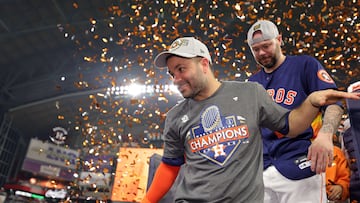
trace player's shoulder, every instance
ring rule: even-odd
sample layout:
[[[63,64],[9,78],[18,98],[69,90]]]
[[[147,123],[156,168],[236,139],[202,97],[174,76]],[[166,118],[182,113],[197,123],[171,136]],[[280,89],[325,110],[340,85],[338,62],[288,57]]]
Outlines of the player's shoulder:
[[[315,58],[313,56],[307,55],[298,55],[294,56],[287,56],[286,63],[287,66],[291,66],[293,71],[297,71],[306,73],[319,71],[317,70],[320,68],[322,68],[322,66],[320,62]]]
[[[288,60],[298,63],[306,63],[310,61],[313,62],[317,62],[318,60],[314,57],[310,55],[287,55],[287,60]]]
[[[296,59],[306,59],[315,58],[313,56],[305,54],[301,54],[297,55],[286,55],[286,57]]]
[[[223,81],[223,91],[225,92],[229,92],[241,94],[251,94],[256,92],[260,90],[258,89],[264,88],[258,82],[254,81]]]
[[[222,81],[222,83],[225,87],[229,87],[244,88],[254,87],[260,85],[257,82],[253,81]]]
[[[170,108],[168,112],[165,114],[170,117],[172,115],[176,115],[180,113],[180,112],[185,110],[189,105],[189,99],[185,99],[184,97],[184,99],[177,101],[177,102],[174,106]]]

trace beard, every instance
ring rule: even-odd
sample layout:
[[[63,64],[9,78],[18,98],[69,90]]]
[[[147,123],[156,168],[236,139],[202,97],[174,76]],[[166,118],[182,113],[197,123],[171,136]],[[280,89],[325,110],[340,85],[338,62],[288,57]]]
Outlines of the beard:
[[[277,60],[276,56],[272,56],[271,58],[264,57],[258,60],[258,63],[265,68],[270,69],[274,67],[277,61]]]
[[[185,85],[185,88],[180,88],[179,90],[184,98],[191,98],[193,99],[197,97],[202,94],[203,90],[206,89],[207,81],[205,77],[198,73],[195,73],[194,76],[185,81],[184,81],[183,85]]]
[[[185,98],[194,98],[199,95],[199,94],[204,88],[205,87],[201,84],[189,84],[189,89],[186,91],[181,92],[182,96]]]

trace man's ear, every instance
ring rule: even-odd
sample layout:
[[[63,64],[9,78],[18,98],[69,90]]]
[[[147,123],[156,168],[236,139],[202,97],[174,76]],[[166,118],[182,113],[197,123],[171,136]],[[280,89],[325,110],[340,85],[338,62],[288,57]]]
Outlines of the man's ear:
[[[204,57],[202,57],[200,62],[203,68],[203,72],[206,73],[210,70],[210,66],[209,63],[210,63],[208,59]]]
[[[283,46],[284,44],[282,37],[282,36],[280,33],[277,37],[277,39],[280,43],[280,46]]]

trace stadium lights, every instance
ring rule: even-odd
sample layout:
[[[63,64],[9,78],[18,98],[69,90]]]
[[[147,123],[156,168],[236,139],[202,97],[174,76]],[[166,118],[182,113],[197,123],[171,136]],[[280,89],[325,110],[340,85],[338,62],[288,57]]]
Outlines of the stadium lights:
[[[174,85],[142,85],[134,83],[133,84],[124,86],[115,86],[107,88],[107,89],[106,93],[104,97],[110,96],[113,95],[117,96],[120,95],[127,95],[136,96],[142,94],[164,93],[171,93],[180,94],[176,86]]]

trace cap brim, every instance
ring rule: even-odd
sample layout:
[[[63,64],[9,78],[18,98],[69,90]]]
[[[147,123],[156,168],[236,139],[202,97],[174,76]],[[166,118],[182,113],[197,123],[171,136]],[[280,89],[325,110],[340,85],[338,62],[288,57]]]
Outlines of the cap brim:
[[[169,51],[165,51],[163,52],[162,52],[156,56],[154,62],[155,66],[160,68],[167,67],[166,60],[168,56],[172,55],[176,55],[181,57],[190,58],[196,57],[197,56],[192,54],[186,53],[180,53],[175,51],[171,52]]]

